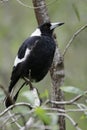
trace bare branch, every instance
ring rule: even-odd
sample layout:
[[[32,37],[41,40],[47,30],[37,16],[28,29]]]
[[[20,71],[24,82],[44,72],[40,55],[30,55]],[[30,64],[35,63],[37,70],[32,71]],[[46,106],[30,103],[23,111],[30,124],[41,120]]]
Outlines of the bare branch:
[[[76,103],[77,107],[82,110],[83,109],[87,109],[87,106],[81,103]],[[83,111],[85,115],[87,115],[87,111]]]
[[[10,103],[13,104],[15,103],[13,101],[9,94],[5,88],[5,87],[0,84],[0,87],[3,91],[6,97],[8,97]],[[5,99],[4,100],[5,102]]]
[[[24,125],[25,125],[25,116],[24,118],[23,114],[19,113],[12,113],[14,114],[10,114],[4,121],[1,125],[0,127],[1,129],[5,127],[4,126],[8,123],[8,124],[15,123],[16,124],[18,128],[20,128],[18,123],[16,121],[19,119],[14,117],[18,116],[21,117],[22,120]],[[13,119],[13,118],[15,119],[11,122],[7,122],[11,119]]]
[[[76,129],[77,130],[81,130],[78,126],[78,124],[68,115],[65,113],[72,112],[85,112],[83,113],[87,112],[87,107],[83,106],[85,105],[81,105],[80,104],[79,109],[67,109],[67,110],[55,108],[48,108],[44,106],[42,106],[42,109],[46,110],[48,115],[52,113],[50,112],[54,113],[52,112],[56,112],[56,114],[60,116],[64,116],[69,119],[72,124]],[[21,127],[18,129],[22,130],[26,130],[28,128],[29,129],[30,128],[34,128],[32,127],[37,128],[38,127],[39,128],[38,126],[31,125],[34,124],[34,118],[32,117],[30,117],[28,121],[27,121],[25,125],[25,120],[24,121],[25,126],[24,124],[24,127]],[[3,115],[8,111],[13,108],[17,106],[21,106],[22,105],[26,107],[30,107],[30,104],[26,103],[16,103],[16,104],[9,107],[8,109],[4,110],[5,111],[1,114],[0,115],[1,117]],[[45,126],[47,127],[44,126],[40,128],[42,129],[44,129],[42,130],[46,129],[46,128],[51,130],[50,126]],[[14,119],[16,120],[12,121],[15,123],[17,119],[15,117]],[[10,118],[15,116],[10,115],[9,119]],[[34,109],[32,109],[31,112],[34,112]],[[26,113],[29,114],[30,114],[30,112]],[[87,91],[85,92],[86,94],[87,92]],[[79,98],[75,99],[77,100]],[[76,96],[78,97],[80,96]]]
[[[28,8],[33,9],[43,8],[45,5],[40,6],[36,7],[30,6],[24,3],[20,0],[16,0],[19,4],[23,6]],[[52,4],[58,0],[52,0],[51,2],[47,3],[46,7],[47,6],[48,6]]]
[[[33,109],[35,107],[31,106],[31,104],[23,102],[20,103],[17,103],[13,105],[12,105],[7,108],[2,112],[0,113],[0,117],[7,113],[8,111],[16,107],[17,106],[22,106],[30,108],[28,109]]]
[[[42,130],[49,129],[47,130],[51,130],[53,129],[49,126],[45,126],[41,125],[38,126],[34,125],[34,120],[31,116],[31,119],[30,117],[26,124],[26,127],[23,127],[19,130],[25,130],[31,128],[38,128],[39,129],[40,128]],[[57,112],[56,115],[61,116],[65,116],[72,124],[74,126],[76,130],[82,130],[78,127],[78,123],[76,123],[69,115],[65,113],[63,113],[59,112],[61,113]],[[52,113],[47,113],[47,115],[50,115],[54,113]],[[32,124],[33,124],[33,125],[32,126]]]
[[[25,130],[30,128],[34,122],[34,118],[32,117],[30,117],[26,123],[24,127],[20,128],[20,130]]]
[[[68,110],[54,108],[49,108],[45,107],[47,108],[43,108],[44,110],[58,112],[56,111],[63,113],[76,112],[86,112],[87,110],[87,108],[79,109],[66,109]]]
[[[16,125],[18,128],[22,128],[21,127],[17,121],[16,123],[16,118],[12,116],[12,114],[9,110],[8,113],[12,120]]]
[[[60,105],[71,105],[72,104],[81,98],[86,94],[87,94],[87,91],[85,91],[84,94],[81,94],[77,96],[69,101],[57,101],[47,100],[45,104],[50,103],[58,105],[62,104]]]
[[[64,113],[56,113],[56,115],[61,116],[61,115],[66,117],[72,124],[76,129],[77,130],[82,130],[78,127],[78,123],[75,122],[68,114]],[[48,113],[48,115],[51,115],[51,113]]]
[[[63,55],[64,57],[67,51],[71,45],[73,41],[79,34],[80,33],[85,29],[87,28],[87,24],[83,26],[74,33],[72,37],[69,41],[64,50]]]
[[[62,114],[64,116],[69,119],[70,122],[72,123],[72,125],[76,128],[76,130],[82,130],[78,127],[78,124],[69,115],[66,114]],[[60,113],[61,114],[61,113]]]

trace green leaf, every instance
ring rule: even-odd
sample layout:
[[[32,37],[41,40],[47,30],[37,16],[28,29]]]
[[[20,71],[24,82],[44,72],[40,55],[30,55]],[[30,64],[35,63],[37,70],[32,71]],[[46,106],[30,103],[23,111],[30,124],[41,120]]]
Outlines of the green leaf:
[[[87,119],[87,115],[83,114],[85,115],[82,115],[80,119],[82,120]]]
[[[72,86],[65,86],[61,87],[61,91],[62,90],[65,92],[76,94],[85,94],[83,93],[85,92],[80,89],[76,87]]]
[[[40,107],[39,107],[35,109],[35,113],[39,118],[41,120],[46,124],[48,125],[49,123],[50,125],[51,119],[47,114],[47,112]]]
[[[80,17],[78,9],[76,5],[76,4],[73,3],[72,6],[77,17],[80,22]]]

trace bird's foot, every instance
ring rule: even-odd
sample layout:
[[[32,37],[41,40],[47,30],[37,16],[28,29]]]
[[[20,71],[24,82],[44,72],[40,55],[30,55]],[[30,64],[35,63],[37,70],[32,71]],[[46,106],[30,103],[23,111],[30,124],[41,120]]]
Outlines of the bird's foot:
[[[28,78],[24,77],[22,78],[25,80],[26,84],[28,84],[30,86],[30,90],[34,90],[32,89],[34,88],[31,82]]]

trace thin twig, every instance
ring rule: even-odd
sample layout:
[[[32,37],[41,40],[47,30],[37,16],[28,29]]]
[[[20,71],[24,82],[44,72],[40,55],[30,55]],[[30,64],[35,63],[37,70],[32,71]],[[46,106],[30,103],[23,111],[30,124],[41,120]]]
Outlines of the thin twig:
[[[13,113],[12,115],[11,113],[9,117],[8,115],[8,119],[7,117],[5,121],[4,119],[4,121],[0,127],[1,129],[8,123],[9,124],[13,123],[17,123],[16,120],[17,122],[18,118],[11,122],[8,122],[8,121],[16,116],[18,116],[22,119],[24,126],[25,124],[25,118],[23,114],[19,113]],[[18,128],[19,128],[19,124],[16,124]]]
[[[73,41],[79,34],[81,32],[85,29],[87,28],[87,24],[83,26],[74,33],[72,37],[69,41],[64,50],[63,55],[64,57],[67,51],[71,45]]]
[[[21,126],[16,120],[14,116],[12,116],[12,114],[9,110],[8,113],[11,118],[14,123],[15,121],[16,126],[19,128],[21,128]]]
[[[51,126],[47,126],[40,124],[42,125],[38,125],[34,124],[30,127],[32,128],[40,130],[53,130]]]
[[[16,0],[19,4],[23,6],[28,8],[33,9],[43,8],[45,5],[40,6],[36,7],[30,6],[24,3],[20,0]],[[52,4],[58,0],[52,0],[51,2],[47,3],[46,7],[47,6],[48,6]]]
[[[56,113],[56,115],[61,116],[65,116],[72,124],[76,129],[77,130],[82,130],[78,127],[78,123],[75,122],[68,114],[64,113]],[[48,113],[48,115],[54,114],[52,113]]]
[[[73,126],[76,128],[76,130],[82,130],[78,127],[78,123],[75,122],[69,115],[64,113],[62,114],[60,113],[60,115],[62,115],[68,118],[67,119],[69,119],[69,121],[72,123]],[[59,113],[58,113],[59,114]]]
[[[51,103],[57,105],[70,105],[77,101],[81,98],[86,94],[87,94],[87,90],[86,92],[85,90],[83,94],[80,94],[74,98],[69,101],[57,101],[47,100],[45,103],[45,105],[49,103]]]
[[[7,124],[11,117],[15,116],[15,114],[10,115],[12,116],[7,117],[6,116],[4,120],[3,118],[3,123],[1,124],[0,129],[4,129],[2,128]]]
[[[9,97],[8,98],[10,103],[13,104],[14,104],[14,103],[11,97],[8,92],[3,85],[0,84],[0,87],[3,91],[6,97]],[[6,98],[4,100],[4,104],[6,99]]]
[[[12,105],[7,108],[2,112],[0,113],[0,117],[7,113],[8,111],[18,106],[22,106],[27,107],[30,109],[33,109],[35,107],[31,106],[31,104],[23,102],[19,103],[17,103],[13,105]]]
[[[30,128],[34,122],[34,118],[32,117],[30,117],[26,123],[25,126],[20,128],[20,130],[25,130]]]
[[[76,104],[78,108],[82,110],[83,109],[87,109],[87,106],[81,103],[77,104]],[[87,115],[87,111],[83,111],[85,115]]]
[[[27,127],[25,127],[25,126],[20,129],[21,130],[27,130],[25,128],[29,129],[30,128],[37,128],[42,130],[49,129],[47,130],[52,130],[52,127],[48,126],[38,125],[40,126],[33,125],[35,124],[32,125],[33,122],[34,124],[34,120],[31,116],[31,119],[30,117],[26,124]],[[75,128],[77,130],[82,130],[78,127],[78,123],[76,123],[69,115],[65,113],[61,113],[57,112],[56,115],[61,116],[65,116],[72,124]],[[51,113],[47,113],[47,115],[51,115]],[[53,113],[52,112],[52,114],[53,114]]]
[[[56,111],[63,113],[76,112],[83,112],[87,111],[87,108],[79,109],[67,109],[67,110],[55,108],[46,108],[48,107],[44,108],[46,107],[42,108],[47,111],[51,111],[58,112]]]

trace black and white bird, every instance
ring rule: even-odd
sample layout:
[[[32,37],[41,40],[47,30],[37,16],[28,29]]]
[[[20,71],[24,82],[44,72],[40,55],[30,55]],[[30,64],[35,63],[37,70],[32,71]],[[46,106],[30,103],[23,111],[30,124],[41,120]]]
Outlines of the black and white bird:
[[[27,78],[28,79],[32,82],[38,82],[44,78],[48,71],[51,66],[53,59],[55,51],[56,45],[53,36],[53,32],[56,27],[60,26],[65,23],[63,23],[59,22],[55,23],[46,22],[38,27],[31,35],[28,39],[26,39],[20,47],[18,51],[18,53],[15,59],[13,69],[12,71],[10,84],[8,89],[8,93],[10,94],[14,101],[17,98],[12,97],[12,92],[16,85],[20,78],[21,79]],[[7,96],[5,103],[6,107],[10,106],[11,104]],[[17,92],[16,95],[17,97]]]

